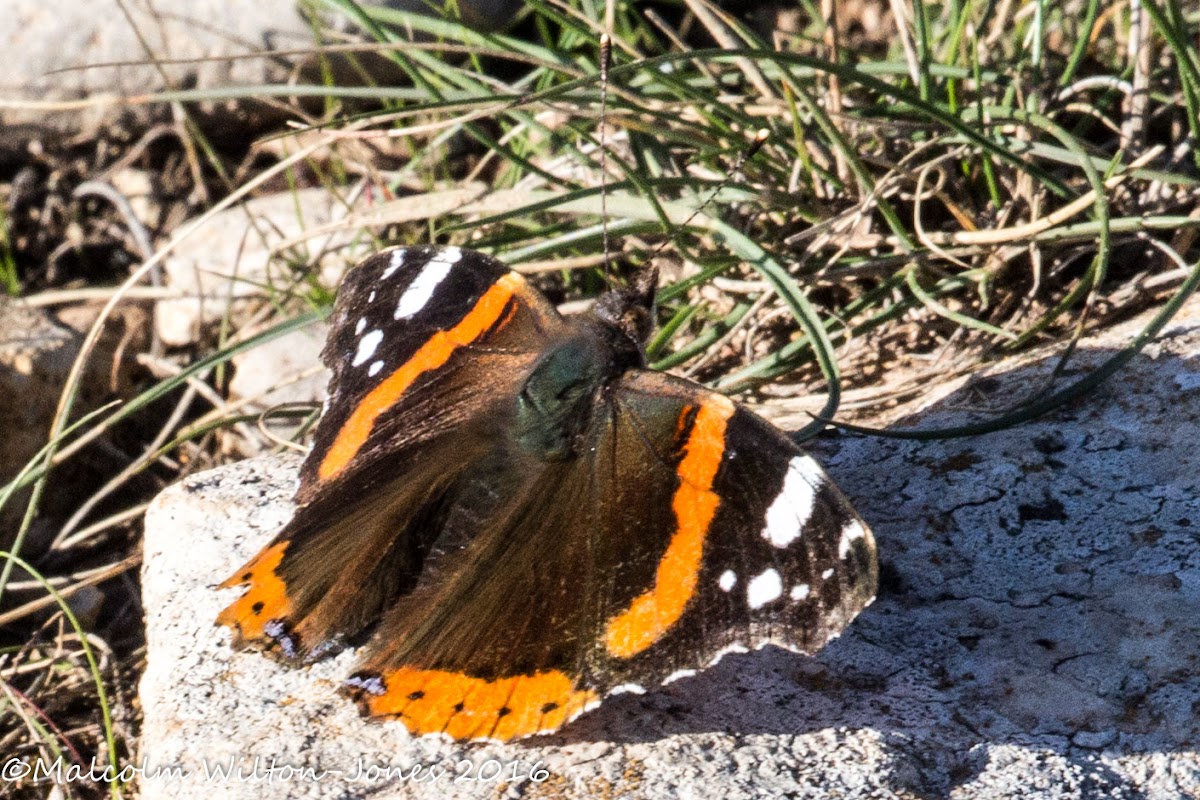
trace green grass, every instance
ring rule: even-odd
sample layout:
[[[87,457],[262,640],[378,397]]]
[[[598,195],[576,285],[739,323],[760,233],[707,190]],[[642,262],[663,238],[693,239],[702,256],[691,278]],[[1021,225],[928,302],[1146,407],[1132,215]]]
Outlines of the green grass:
[[[1063,5],[1000,21],[989,3],[917,4],[911,63],[897,44],[874,60],[830,59],[816,23],[792,39],[796,52],[779,52],[737,20],[709,21],[711,33],[730,47],[680,51],[633,7],[616,11],[609,109],[609,225],[634,263],[658,251],[661,241],[705,278],[757,271],[804,336],[737,365],[721,362],[706,377],[725,390],[740,391],[817,366],[835,396],[840,382],[832,345],[894,335],[915,315],[929,319],[937,341],[958,337],[983,360],[1036,342],[1076,334],[1101,296],[1134,276],[1109,269],[1114,253],[1165,224],[1192,227],[1197,183],[1195,154],[1171,159],[1169,126],[1194,136],[1195,14],[1189,21],[1176,4],[1151,13],[1147,46],[1176,56],[1143,80],[1152,86],[1138,140],[1117,135],[1129,122],[1117,85],[1130,76],[1124,48],[1103,38],[1127,33],[1119,17],[1090,2],[1078,15]],[[436,135],[414,140],[414,164],[426,165],[434,180],[453,180],[441,152],[454,137],[479,145],[495,162],[494,187],[537,186],[524,204],[518,194],[507,211],[462,222],[435,220],[434,235],[452,239],[469,229],[472,245],[508,256],[510,260],[580,257],[597,251],[600,239],[597,41],[602,30],[589,3],[533,3],[539,36],[529,41],[479,34],[442,20],[360,6],[350,0],[325,0],[324,5],[356,18],[382,44],[411,28],[434,38],[425,49],[408,47],[387,54],[411,83],[391,94],[386,127],[418,118],[442,125]],[[696,292],[663,291],[664,319],[676,319],[673,343],[655,342],[661,365],[681,364],[680,352],[699,355],[692,343],[726,340],[730,326],[753,322],[692,307]],[[527,71],[504,86],[480,74],[480,60],[518,58]],[[770,143],[734,177],[727,172],[760,127],[771,131]],[[806,298],[834,273],[838,300],[810,303]],[[724,189],[686,229],[678,225],[723,180]],[[1074,264],[1042,279],[1034,262]],[[837,82],[841,108],[821,102],[825,88]],[[1096,35],[1095,47],[1051,47],[1051,41],[1075,42]],[[1176,195],[1147,202],[1144,192],[1155,184]],[[824,226],[829,234],[804,241],[809,229]],[[1031,253],[1002,252],[1027,242]],[[1070,207],[1071,215],[1055,220],[1054,211]],[[557,158],[574,171],[550,168]]]
[[[1160,331],[1200,282],[1200,129],[1200,15],[1177,2],[1145,4],[1147,60],[1130,57],[1128,5],[1092,0],[1061,4],[913,3],[913,26],[830,50],[815,12],[774,42],[738,19],[694,18],[687,33],[629,3],[616,7],[605,135],[600,134],[599,44],[604,8],[581,0],[529,3],[515,33],[480,34],[448,20],[356,5],[352,0],[309,0],[315,14],[338,12],[355,20],[368,41],[350,46],[315,22],[324,43],[320,83],[166,92],[143,101],[188,103],[252,97],[294,104],[296,125],[266,138],[291,152],[237,180],[219,145],[190,128],[197,167],[223,206],[271,186],[323,185],[342,194],[354,183],[384,198],[370,212],[353,211],[345,222],[367,242],[452,242],[491,252],[515,267],[539,264],[536,281],[562,301],[591,298],[613,279],[602,266],[605,225],[619,262],[637,265],[656,258],[672,280],[660,291],[660,330],[648,349],[657,367],[685,371],[723,391],[745,394],[778,381],[824,398],[822,418],[834,418],[845,390],[890,400],[883,377],[898,369],[910,375],[910,398],[933,384],[1037,346],[1069,355],[1080,336],[1150,309],[1144,329],[1101,367],[995,416],[956,429],[903,435],[964,436],[1018,423],[1090,393]],[[94,442],[131,422],[154,421],[142,452],[103,484],[103,511],[69,509],[55,538],[62,579],[75,551],[120,566],[135,549],[136,535],[112,537],[149,497],[133,480],[150,469],[175,477],[193,465],[217,464],[252,415],[215,401],[201,412],[190,407],[197,396],[224,396],[230,358],[327,313],[334,289],[316,278],[310,254],[300,246],[280,255],[282,281],[259,287],[266,330],[246,337],[234,317],[188,351],[170,354],[177,371],[145,384],[136,396],[87,417],[76,400],[99,326],[70,378],[48,446],[0,494],[5,502],[29,496],[24,523],[0,583],[2,594],[45,489]],[[115,740],[104,683],[119,678],[80,658],[82,637],[59,657],[46,633],[44,605],[26,600],[28,615],[0,609],[9,625],[27,624],[30,649],[47,655],[47,671],[72,664],[101,682],[76,681],[81,697],[105,714],[45,723],[32,711],[54,683],[3,673],[30,698],[26,706],[10,698],[0,730],[20,722],[26,733],[5,742],[17,752],[62,752],[78,745],[57,732],[81,725],[92,733],[80,750],[109,753],[133,750]],[[349,146],[370,134],[386,146],[388,168],[367,172]],[[0,289],[17,292],[22,281],[8,236],[0,239]],[[143,276],[190,232],[184,225],[141,271]],[[765,146],[735,169],[761,128],[770,132]],[[483,189],[468,202],[449,201],[468,182]],[[338,84],[346,59],[359,84]]]
[[[0,206],[0,290],[11,296],[17,296],[20,292],[20,283],[19,272],[9,239],[8,220],[3,208]]]

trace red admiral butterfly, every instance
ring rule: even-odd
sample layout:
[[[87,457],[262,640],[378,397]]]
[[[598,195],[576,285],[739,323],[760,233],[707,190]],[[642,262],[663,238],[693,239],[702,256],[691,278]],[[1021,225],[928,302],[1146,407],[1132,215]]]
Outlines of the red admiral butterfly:
[[[349,271],[337,299],[323,359],[332,370],[330,397],[301,473],[295,517],[262,552],[221,586],[248,589],[217,618],[242,642],[254,643],[291,662],[310,662],[370,636],[346,691],[370,716],[399,718],[413,734],[442,733],[456,739],[509,739],[555,730],[611,693],[654,686],[703,668],[725,653],[772,644],[811,654],[840,632],[873,597],[878,574],[871,533],[818,465],[773,426],[723,396],[687,380],[646,370],[643,345],[651,331],[656,273],[647,269],[631,286],[606,292],[587,315],[565,318],[520,276],[484,254],[454,247],[418,247],[380,252]]]

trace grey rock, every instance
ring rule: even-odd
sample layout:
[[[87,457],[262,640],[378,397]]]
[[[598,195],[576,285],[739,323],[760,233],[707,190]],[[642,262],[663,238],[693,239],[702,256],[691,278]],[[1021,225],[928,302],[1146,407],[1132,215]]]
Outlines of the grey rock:
[[[288,83],[299,73],[320,82],[316,61],[302,52],[315,48],[314,31],[297,0],[99,0],[47,3],[36,0],[6,0],[0,19],[0,48],[10,55],[0,82],[0,146],[6,139],[23,140],[51,130],[66,133],[87,132],[120,119],[145,121],[170,114],[166,104],[126,103],[121,99],[178,89],[210,90]],[[218,126],[259,127],[280,117],[277,107],[248,98],[214,99],[193,103],[191,113]],[[521,4],[515,0],[458,0],[461,17],[467,25],[482,30],[498,30],[510,24]],[[385,5],[404,11],[427,12],[430,6],[421,0],[367,0],[366,4]],[[344,81],[357,81],[355,70],[332,56],[326,61]],[[325,15],[324,22],[337,29],[349,28],[347,20],[331,13],[329,6],[313,3]],[[289,51],[284,55],[258,56],[266,51]],[[377,59],[372,65],[384,70],[388,63]]]
[[[236,355],[232,359],[235,371],[229,387],[230,399],[249,402],[251,408],[259,410],[282,403],[306,403],[319,405],[325,398],[329,372],[321,363],[320,356],[328,329],[323,322],[308,326]]]
[[[79,355],[84,336],[67,323],[45,311],[5,297],[0,297],[0,487],[16,477],[46,445],[67,377]],[[116,397],[128,398],[132,391],[131,377],[132,353],[120,347],[120,340],[127,332],[135,342],[137,314],[118,315],[98,341],[79,384],[73,419]],[[50,482],[41,501],[41,513],[24,544],[23,556],[30,557],[41,549],[57,512],[76,506],[79,494],[95,480],[86,465],[68,463],[60,468],[60,480]],[[16,493],[0,511],[0,549],[11,546],[25,510],[28,490]]]
[[[218,792],[232,797],[454,797],[522,796],[896,798],[1130,798],[1162,800],[1200,796],[1200,453],[1195,446],[1199,410],[1179,395],[1175,377],[1193,371],[1200,348],[1200,301],[1193,301],[1153,350],[1094,395],[1052,415],[1012,429],[971,439],[920,442],[844,436],[818,440],[811,447],[875,529],[884,569],[880,598],[814,659],[771,649],[727,658],[708,670],[648,694],[616,696],[557,734],[506,746],[467,746],[410,737],[399,724],[365,723],[334,688],[351,664],[346,656],[305,669],[287,669],[255,653],[235,653],[210,621],[234,594],[213,589],[288,519],[298,459],[266,457],[194,476],[161,494],[147,515],[144,581],[149,647],[142,696],[146,714],[143,750],[152,765],[274,757],[278,764],[329,771],[322,780],[226,781]],[[1024,391],[1042,392],[1055,360],[1047,356],[953,394],[898,426],[930,428],[967,421],[990,385],[1006,406]],[[395,777],[354,784],[347,779],[359,763],[406,769],[441,765],[449,776],[421,783]],[[192,777],[143,782],[144,797],[208,797],[215,787]],[[1130,325],[1081,345],[1081,360],[1093,366],[1129,339]],[[518,781],[479,782],[490,758]],[[544,782],[523,780],[534,763],[549,771]],[[453,783],[456,768],[476,780]]]
[[[242,85],[251,86],[285,79],[289,66],[268,58],[232,58],[264,50],[312,47],[313,35],[292,0],[135,0],[131,2],[46,3],[33,0],[8,0],[4,14],[0,14],[0,45],[6,53],[20,55],[7,60],[0,95],[8,102],[0,106],[0,127],[28,124],[71,131],[93,127],[131,109],[105,99],[160,91],[170,88],[207,88]],[[91,97],[96,102],[72,108],[51,104]],[[150,107],[144,106],[132,113],[147,116]],[[156,65],[153,59],[186,62]]]
[[[293,441],[303,426],[311,424],[306,407],[313,413],[325,401],[329,372],[319,360],[327,331],[325,322],[317,322],[233,356],[234,375],[229,384],[229,397],[242,413],[261,413],[257,425],[238,427],[241,436],[230,437],[223,444],[226,451],[249,457],[273,451],[281,441]]]
[[[46,443],[63,384],[79,351],[80,337],[68,328],[56,323],[43,312],[6,298],[0,298],[0,428],[4,433],[0,437],[0,486],[12,480]],[[13,498],[0,512],[0,546],[6,549],[10,546],[23,513],[27,493],[21,493]]]
[[[319,280],[325,287],[334,286],[348,264],[365,253],[366,242],[355,243],[358,237],[353,230],[343,229],[305,240],[305,232],[341,220],[348,208],[336,195],[320,187],[262,196],[221,212],[204,221],[164,261],[164,284],[184,296],[160,301],[155,305],[155,328],[164,343],[174,347],[195,343],[206,327],[228,318],[235,328],[243,328],[255,310],[296,290],[309,276],[294,268],[284,256],[318,262],[321,269]],[[278,247],[298,241],[285,253],[277,253]]]

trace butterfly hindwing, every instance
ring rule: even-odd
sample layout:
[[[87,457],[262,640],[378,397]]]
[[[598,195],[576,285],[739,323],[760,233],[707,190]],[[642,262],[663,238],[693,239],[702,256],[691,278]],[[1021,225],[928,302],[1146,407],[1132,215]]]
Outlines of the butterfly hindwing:
[[[456,739],[508,739],[552,730],[600,700],[611,685],[602,644],[606,619],[618,613],[653,580],[659,556],[669,543],[675,518],[669,504],[660,501],[674,492],[676,480],[672,466],[646,459],[646,446],[633,418],[602,402],[595,405],[579,451],[588,455],[541,463],[512,446],[509,468],[525,477],[506,502],[444,572],[431,577],[385,615],[352,682],[352,692],[369,715],[400,718],[415,734],[444,733]]]
[[[874,544],[869,531],[841,493],[814,461],[772,425],[720,395],[691,382],[659,373],[637,371],[626,374],[615,386],[615,402],[635,423],[662,464],[674,464],[678,485],[672,497],[653,501],[670,504],[676,517],[673,537],[657,563],[655,584],[630,607],[645,604],[638,619],[632,612],[610,619],[607,626],[607,655],[620,655],[607,668],[622,683],[651,687],[674,675],[706,667],[723,653],[773,644],[803,653],[815,653],[873,599],[877,578]],[[616,637],[617,621],[627,622],[622,643]]]

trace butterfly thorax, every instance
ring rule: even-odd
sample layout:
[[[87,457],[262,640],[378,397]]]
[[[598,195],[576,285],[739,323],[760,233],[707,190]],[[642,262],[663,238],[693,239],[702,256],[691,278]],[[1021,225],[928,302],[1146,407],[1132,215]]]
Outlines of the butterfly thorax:
[[[539,359],[517,397],[515,440],[521,448],[543,461],[561,461],[577,455],[581,435],[587,430],[594,410],[610,383],[628,370],[645,368],[644,343],[652,328],[653,273],[631,286],[612,290],[600,297],[591,313],[571,320],[574,335],[560,342]]]
[[[525,382],[516,400],[515,440],[522,449],[543,461],[563,461],[576,455],[580,438],[589,425],[598,397],[608,383],[627,368],[592,326],[580,324],[575,335],[560,343],[540,359]]]

